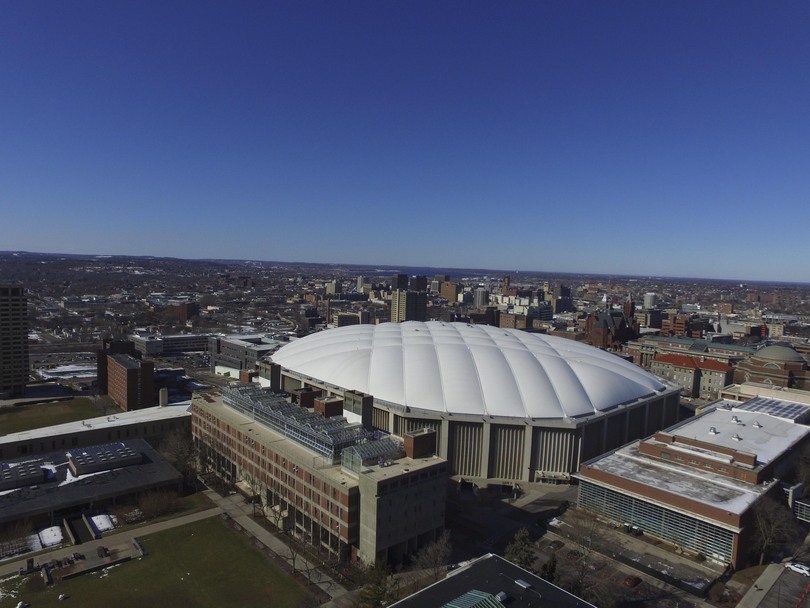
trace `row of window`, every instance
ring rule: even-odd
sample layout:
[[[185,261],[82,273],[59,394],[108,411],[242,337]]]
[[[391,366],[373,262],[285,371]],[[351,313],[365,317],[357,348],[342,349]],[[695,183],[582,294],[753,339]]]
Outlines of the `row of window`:
[[[578,502],[580,507],[608,518],[618,523],[629,523],[654,536],[682,547],[726,563],[731,562],[734,542],[734,533],[701,519],[668,509],[664,506],[632,497],[582,479],[579,488]]]

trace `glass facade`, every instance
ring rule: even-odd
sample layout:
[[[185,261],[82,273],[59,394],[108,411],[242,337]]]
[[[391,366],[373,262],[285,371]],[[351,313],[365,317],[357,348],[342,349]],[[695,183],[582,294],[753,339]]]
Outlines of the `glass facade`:
[[[663,505],[639,499],[585,480],[580,479],[578,502],[580,507],[620,523],[625,523],[635,526],[651,535],[707,557],[723,563],[731,563],[734,543],[734,532],[697,518],[667,508]]]

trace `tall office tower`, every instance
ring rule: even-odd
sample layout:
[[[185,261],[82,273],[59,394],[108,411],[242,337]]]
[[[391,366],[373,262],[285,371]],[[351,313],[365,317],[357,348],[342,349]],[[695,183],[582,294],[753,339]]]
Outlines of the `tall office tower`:
[[[365,278],[361,275],[357,277],[356,282],[356,291],[359,292],[363,292],[363,287],[365,280]]]
[[[19,286],[0,286],[0,396],[7,397],[23,395],[28,380],[29,364],[28,339],[28,322],[27,299],[24,292],[24,288]]]
[[[391,301],[391,321],[397,323],[407,321],[425,321],[427,317],[427,294],[424,292],[418,292],[403,290],[398,290],[393,293]]]
[[[657,294],[653,292],[647,292],[644,296],[643,302],[643,306],[645,310],[655,308],[657,301]]]
[[[422,275],[417,275],[410,278],[409,289],[416,291],[427,291],[428,284],[426,276]]]
[[[407,274],[397,274],[392,277],[392,285],[391,287],[392,291],[401,290],[408,290],[409,278]]]
[[[473,299],[473,303],[474,307],[479,308],[483,308],[487,306],[489,302],[489,295],[487,290],[483,287],[479,287],[474,290]]]

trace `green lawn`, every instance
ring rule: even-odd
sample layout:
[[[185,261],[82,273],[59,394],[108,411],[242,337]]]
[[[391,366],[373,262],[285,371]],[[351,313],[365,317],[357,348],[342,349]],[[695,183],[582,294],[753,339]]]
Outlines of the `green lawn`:
[[[230,606],[271,606],[275,608],[289,608],[317,605],[313,597],[296,581],[291,578],[261,553],[240,533],[233,531],[218,516],[140,539],[149,553],[146,557],[130,561],[101,572],[81,576],[46,588],[40,576],[31,575],[22,579],[15,577],[0,582],[0,607],[13,606],[22,600],[37,608],[61,608],[66,604],[58,600],[59,593],[69,596],[70,606],[114,606],[118,608],[142,608],[146,606],[172,606],[178,608],[199,608]],[[7,594],[17,588],[13,597]]]
[[[33,404],[0,409],[0,435],[25,431],[43,427],[97,417],[103,415],[90,398],[80,397],[58,402]]]

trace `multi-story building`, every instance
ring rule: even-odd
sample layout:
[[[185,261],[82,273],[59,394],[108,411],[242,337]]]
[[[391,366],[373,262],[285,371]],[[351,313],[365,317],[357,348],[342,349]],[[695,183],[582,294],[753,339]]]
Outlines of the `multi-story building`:
[[[780,478],[790,470],[796,458],[810,442],[810,428],[805,424],[810,416],[810,407],[794,402],[758,397],[743,403],[722,402],[700,415],[584,463],[579,472],[578,506],[621,525],[632,526],[646,534],[673,544],[689,553],[737,567],[743,564],[755,532],[754,511],[757,504],[767,495],[780,496]]]
[[[650,369],[656,356],[666,354],[677,354],[693,356],[698,356],[705,360],[714,360],[734,367],[740,362],[750,357],[755,351],[755,347],[740,345],[732,345],[710,340],[680,337],[645,336],[629,342],[624,347],[624,352],[632,357],[634,363],[646,369]]]
[[[172,318],[181,323],[185,323],[190,319],[199,315],[200,310],[198,302],[178,302],[176,303],[171,303],[167,306],[166,311],[167,315]]]
[[[208,350],[210,334],[179,334],[175,335],[155,336],[145,336],[133,335],[129,336],[129,340],[134,343],[135,349],[143,355],[150,357],[160,356],[166,353],[193,352],[204,352]]]
[[[427,316],[427,294],[423,292],[419,292],[406,290],[397,290],[393,292],[391,302],[391,322],[400,323],[406,321],[425,321]]]
[[[227,336],[213,336],[209,338],[210,369],[212,373],[230,373],[236,377],[241,370],[254,370],[259,360],[277,349],[281,343],[263,335],[229,335]]]
[[[216,392],[196,393],[192,403],[192,430],[204,467],[241,486],[261,501],[266,515],[280,528],[289,530],[299,538],[340,559],[358,559],[366,563],[381,561],[402,561],[443,531],[448,463],[435,455],[435,433],[421,429],[405,437],[404,446],[390,437],[373,441],[374,435],[359,424],[350,424],[341,416],[326,417],[310,409],[289,403],[254,384],[232,384]]]
[[[150,361],[142,361],[129,355],[119,354],[108,356],[108,395],[125,411],[140,409],[154,406],[154,364]]]
[[[651,365],[651,372],[656,375],[683,387],[683,396],[713,400],[718,398],[723,388],[731,383],[733,379],[733,368],[719,361],[680,354],[667,354],[656,356]]]
[[[133,357],[140,357],[140,353],[137,352],[135,343],[129,340],[123,340],[105,339],[102,343],[102,349],[97,351],[97,381],[98,391],[100,395],[108,394],[109,390],[108,371],[109,364],[108,355],[129,355]]]
[[[23,286],[0,286],[0,397],[11,397],[23,394],[28,380],[29,372],[28,329],[28,318],[27,299]]]
[[[804,390],[810,388],[810,371],[808,371],[808,364],[804,357],[791,347],[784,345],[771,345],[757,350],[749,359],[738,364],[735,371],[735,383],[752,382],[761,383],[777,387],[794,388]]]

